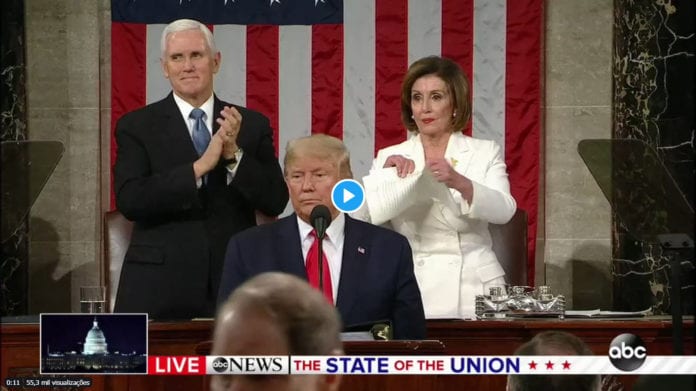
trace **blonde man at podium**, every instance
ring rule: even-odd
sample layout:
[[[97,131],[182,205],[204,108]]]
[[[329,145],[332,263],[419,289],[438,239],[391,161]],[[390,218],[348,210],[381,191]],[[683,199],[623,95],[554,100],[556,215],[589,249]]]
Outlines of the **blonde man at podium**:
[[[284,162],[285,179],[295,213],[272,223],[254,227],[232,236],[228,244],[218,298],[219,303],[246,280],[260,273],[271,271],[282,271],[304,279],[321,291],[328,302],[334,304],[347,328],[393,322],[393,339],[425,339],[426,325],[420,293],[414,273],[411,247],[405,237],[393,231],[354,219],[339,210],[332,201],[332,190],[339,181],[352,178],[349,155],[343,141],[321,133],[289,141]],[[319,253],[323,261],[319,267]]]

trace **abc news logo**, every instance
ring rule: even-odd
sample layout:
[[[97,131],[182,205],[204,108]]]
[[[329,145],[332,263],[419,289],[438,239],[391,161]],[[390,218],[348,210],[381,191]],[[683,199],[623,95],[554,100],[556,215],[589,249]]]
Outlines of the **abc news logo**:
[[[641,367],[645,360],[647,355],[647,350],[645,345],[641,339],[637,336],[629,333],[624,333],[614,338],[610,344],[609,357],[612,364],[618,369],[625,371],[632,371]]]
[[[287,372],[283,362],[283,358],[279,357],[247,356],[248,357],[217,357],[212,361],[211,365],[214,371],[218,373],[241,374],[282,374]]]

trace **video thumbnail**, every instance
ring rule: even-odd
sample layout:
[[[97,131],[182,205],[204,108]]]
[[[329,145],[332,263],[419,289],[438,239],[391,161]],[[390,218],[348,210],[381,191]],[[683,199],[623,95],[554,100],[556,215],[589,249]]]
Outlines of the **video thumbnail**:
[[[146,314],[41,314],[40,321],[41,360],[40,374],[147,374],[147,343],[148,319]]]

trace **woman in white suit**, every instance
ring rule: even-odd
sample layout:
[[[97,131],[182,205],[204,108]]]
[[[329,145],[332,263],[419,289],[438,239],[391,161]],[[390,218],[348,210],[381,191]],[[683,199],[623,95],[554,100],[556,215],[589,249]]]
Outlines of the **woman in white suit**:
[[[516,209],[516,203],[510,193],[507,173],[500,146],[492,141],[476,139],[463,135],[462,130],[470,119],[471,111],[468,82],[460,67],[449,59],[433,56],[420,59],[410,66],[402,84],[401,97],[402,121],[409,130],[415,133],[408,141],[379,150],[368,176],[363,178],[366,192],[366,206],[355,216],[376,224],[389,223],[393,229],[408,237],[414,253],[415,273],[421,290],[426,318],[473,318],[475,314],[475,295],[487,293],[488,286],[504,285],[504,272],[492,251],[488,223],[503,224],[510,220]]]

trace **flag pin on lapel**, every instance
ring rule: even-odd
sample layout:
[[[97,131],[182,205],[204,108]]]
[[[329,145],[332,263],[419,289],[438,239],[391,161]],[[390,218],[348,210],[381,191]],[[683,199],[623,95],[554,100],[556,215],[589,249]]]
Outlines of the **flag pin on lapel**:
[[[358,247],[357,251],[361,254],[365,254],[365,249],[362,247]]]

